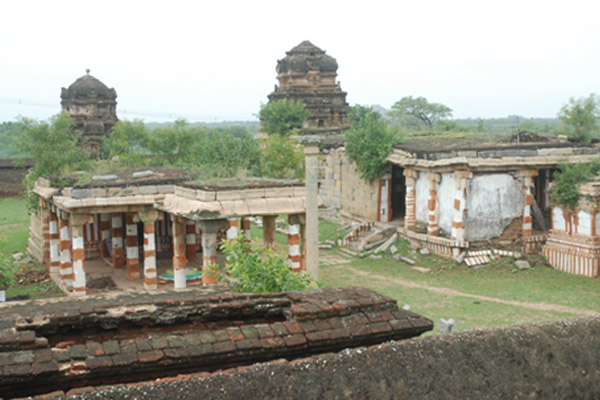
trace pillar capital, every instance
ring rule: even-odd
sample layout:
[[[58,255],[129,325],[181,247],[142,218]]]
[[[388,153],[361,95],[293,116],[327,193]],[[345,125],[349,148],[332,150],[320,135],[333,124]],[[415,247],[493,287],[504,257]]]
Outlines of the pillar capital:
[[[523,169],[525,170],[520,170],[515,174],[519,177],[527,178],[528,177],[534,177],[538,176],[538,171],[533,169]]]
[[[454,177],[456,180],[461,179],[472,179],[473,177],[473,175],[471,171],[467,170],[455,170],[454,173]]]
[[[137,215],[134,217],[134,221],[138,222],[149,223],[153,223],[160,219],[162,217],[162,213],[158,210],[153,208],[145,208],[145,209],[138,211]]]
[[[83,214],[71,214],[70,218],[72,226],[81,226],[93,222],[93,215]]]
[[[432,171],[428,171],[428,178],[431,184],[432,183],[440,183],[441,181],[441,175],[438,173]]]
[[[415,169],[409,168],[405,168],[403,174],[406,178],[414,179],[418,179],[419,175],[419,171]]]

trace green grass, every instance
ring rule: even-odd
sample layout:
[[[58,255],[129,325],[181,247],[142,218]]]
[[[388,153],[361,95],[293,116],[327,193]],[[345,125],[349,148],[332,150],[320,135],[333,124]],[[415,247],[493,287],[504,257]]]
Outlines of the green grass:
[[[29,230],[29,217],[26,200],[22,198],[0,198],[0,257],[4,260],[12,260],[12,254],[19,252],[26,253]],[[39,283],[15,284],[8,288],[6,295],[8,297],[23,295],[27,295],[32,299],[62,296],[62,292],[50,280],[46,280]],[[14,267],[18,269],[28,268],[27,272],[37,270],[42,267],[37,266],[29,267],[20,267],[15,264]]]

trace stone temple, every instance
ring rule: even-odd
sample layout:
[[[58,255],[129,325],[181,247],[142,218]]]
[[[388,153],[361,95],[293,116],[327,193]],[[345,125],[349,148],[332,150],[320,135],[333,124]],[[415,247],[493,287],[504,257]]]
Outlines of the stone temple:
[[[303,102],[311,114],[304,128],[317,131],[322,134],[337,134],[350,126],[347,117],[350,108],[346,100],[346,92],[341,90],[340,83],[336,81],[338,64],[335,59],[308,41],[304,41],[286,53],[286,57],[277,62],[277,77],[279,84],[275,86],[275,90],[268,96],[270,102],[284,99]]]
[[[89,74],[89,70],[86,70],[87,74],[79,78],[67,88],[62,88],[61,99],[62,111],[70,115],[74,122],[74,132],[81,134],[82,140],[82,144],[87,153],[93,156],[97,156],[103,137],[110,135],[112,128],[118,121],[116,110],[116,100],[117,94],[113,87],[109,89],[104,83]]]

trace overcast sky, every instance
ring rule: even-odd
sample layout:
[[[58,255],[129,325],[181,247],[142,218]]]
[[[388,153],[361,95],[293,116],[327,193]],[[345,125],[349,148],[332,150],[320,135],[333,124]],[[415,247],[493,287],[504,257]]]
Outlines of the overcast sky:
[[[600,93],[600,5],[592,1],[461,1],[388,1],[259,1],[46,1],[13,0],[0,3],[0,121],[13,120],[18,114],[43,119],[60,112],[60,91],[91,69],[91,74],[118,92],[118,114],[121,119],[143,118],[146,122],[171,120],[181,116],[191,121],[252,120],[276,83],[275,62],[303,40],[309,40],[338,60],[338,78],[350,104],[378,104],[387,108],[404,96],[422,96],[453,108],[455,117],[504,117],[511,114],[533,117],[553,117],[569,97]]]

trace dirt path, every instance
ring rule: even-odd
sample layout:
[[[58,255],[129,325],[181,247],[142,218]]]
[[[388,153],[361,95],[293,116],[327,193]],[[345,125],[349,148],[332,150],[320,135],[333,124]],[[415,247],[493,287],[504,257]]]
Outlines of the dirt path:
[[[589,315],[598,313],[598,311],[547,303],[539,303],[525,302],[514,300],[507,300],[488,296],[466,293],[453,289],[442,287],[431,286],[425,283],[414,282],[392,277],[375,274],[358,269],[347,265],[344,265],[339,267],[350,271],[356,275],[385,283],[391,283],[409,288],[413,288],[425,290],[440,294],[451,296],[459,296],[478,300],[498,303],[542,311],[551,311],[576,314],[579,315]],[[346,260],[339,260],[343,262]]]

